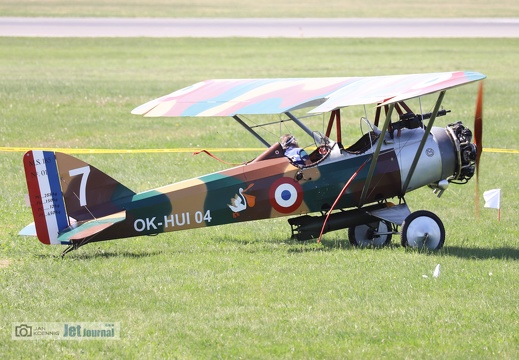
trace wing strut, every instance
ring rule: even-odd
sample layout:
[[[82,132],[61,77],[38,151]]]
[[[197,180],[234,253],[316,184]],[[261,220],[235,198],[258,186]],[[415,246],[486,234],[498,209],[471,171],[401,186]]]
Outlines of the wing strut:
[[[327,128],[325,136],[329,138],[331,134],[331,131],[334,121],[336,121],[336,129],[337,133],[336,138],[337,136],[337,142],[342,149],[342,137],[341,124],[340,109],[335,109],[337,110],[332,110]]]
[[[395,104],[391,103],[387,112],[385,121],[378,141],[377,146],[371,160],[370,169],[369,167],[368,173],[361,195],[359,203],[359,207],[362,206],[366,198],[367,194],[375,169],[380,152],[381,148],[383,142],[388,128],[391,121],[391,117]]]
[[[317,142],[320,142],[321,139],[304,124],[295,116],[291,113],[288,111],[284,113],[286,115],[310,136]]]
[[[402,188],[402,194],[405,194],[409,185],[411,178],[413,175],[422,152],[433,125],[438,112],[446,92],[445,90],[440,92],[433,111],[429,120],[422,139],[420,143],[417,151],[414,158],[408,174]]]
[[[254,136],[263,144],[264,144],[268,149],[271,145],[256,132],[248,125],[236,115],[233,115],[233,118],[241,125],[247,130]]]

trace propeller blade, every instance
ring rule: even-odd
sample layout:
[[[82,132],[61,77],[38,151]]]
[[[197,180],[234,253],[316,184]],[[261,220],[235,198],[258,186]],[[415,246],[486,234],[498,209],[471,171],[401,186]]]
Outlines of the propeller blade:
[[[479,86],[476,106],[476,110],[474,124],[474,142],[477,147],[476,166],[480,165],[479,164],[479,160],[483,149],[482,145],[483,125],[482,113],[483,109],[482,110],[483,104],[483,82],[480,82],[480,86]],[[479,172],[478,167],[475,169]]]
[[[477,98],[476,105],[475,117],[474,122],[474,144],[477,146],[476,153],[476,211],[477,215],[479,216],[479,181],[480,163],[480,159],[483,149],[482,141],[483,131],[483,82],[480,82]]]

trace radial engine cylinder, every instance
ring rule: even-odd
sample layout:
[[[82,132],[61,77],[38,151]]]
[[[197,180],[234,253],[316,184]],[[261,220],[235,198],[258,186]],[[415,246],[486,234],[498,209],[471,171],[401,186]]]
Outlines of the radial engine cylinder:
[[[474,175],[476,166],[475,162],[477,149],[475,144],[472,143],[472,131],[459,122],[448,125],[445,129],[439,128],[434,128],[431,130],[440,149],[442,161],[442,178],[454,183],[463,184],[467,182]]]

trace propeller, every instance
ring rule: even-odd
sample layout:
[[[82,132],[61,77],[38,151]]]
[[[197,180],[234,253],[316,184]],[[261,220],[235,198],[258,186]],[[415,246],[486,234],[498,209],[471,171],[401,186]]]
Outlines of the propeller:
[[[482,116],[483,108],[483,82],[480,82],[476,103],[476,107],[474,123],[474,143],[476,146],[476,190],[475,194],[476,198],[476,213],[479,218],[479,183],[480,161],[481,156],[483,149],[482,141],[483,131],[483,120]]]

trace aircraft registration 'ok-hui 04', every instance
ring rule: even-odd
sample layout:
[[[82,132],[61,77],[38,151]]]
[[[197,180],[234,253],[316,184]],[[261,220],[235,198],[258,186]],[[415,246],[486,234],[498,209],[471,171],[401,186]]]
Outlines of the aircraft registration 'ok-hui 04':
[[[388,244],[394,234],[400,234],[402,245],[419,248],[440,249],[445,242],[445,229],[440,219],[433,213],[423,210],[411,213],[405,200],[405,193],[427,185],[439,196],[453,183],[464,184],[476,173],[482,149],[482,85],[478,93],[473,137],[472,132],[458,120],[445,127],[433,127],[436,118],[447,115],[451,110],[440,109],[447,89],[485,79],[485,75],[475,72],[457,71],[438,73],[365,77],[206,80],[138,106],[132,113],[145,116],[200,117],[230,116],[268,148],[252,161],[224,170],[140,193],[136,193],[93,166],[63,153],[38,150],[28,151],[23,158],[34,223],[21,231],[22,235],[36,235],[42,243],[69,245],[64,253],[93,242],[285,216],[291,216],[289,220],[293,237],[299,240],[318,238],[330,231],[347,228],[350,242],[356,246],[382,246]],[[305,165],[294,164],[285,154],[280,142],[270,143],[257,132],[258,125],[248,125],[244,115],[285,114],[284,124],[294,124],[312,139],[316,149],[309,151],[310,161]],[[362,119],[368,128],[357,142],[348,147],[343,147],[341,129],[341,109],[348,106],[374,104],[376,111],[372,120]],[[310,129],[293,112],[310,107],[309,114],[330,114],[324,134]],[[438,94],[431,112],[414,112],[407,101],[434,93]]]

